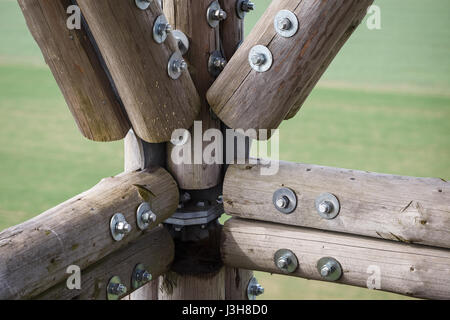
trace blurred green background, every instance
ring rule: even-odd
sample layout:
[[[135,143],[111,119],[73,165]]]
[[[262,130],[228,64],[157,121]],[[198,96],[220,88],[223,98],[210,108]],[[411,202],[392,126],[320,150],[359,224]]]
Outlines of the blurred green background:
[[[413,176],[432,176],[450,180],[450,0],[378,0],[374,3],[381,8],[381,30],[369,30],[364,22],[343,49],[295,119],[283,123],[280,134],[280,156],[284,160]],[[28,31],[16,0],[0,0],[0,230],[24,221],[93,186],[102,178],[121,172],[123,165],[123,142],[111,143],[93,143],[81,136],[58,88],[37,46]],[[262,298],[271,299],[405,299],[398,295],[346,286],[258,273],[258,278],[267,291]],[[255,0],[257,10],[246,17],[248,33],[270,1],[266,0]]]

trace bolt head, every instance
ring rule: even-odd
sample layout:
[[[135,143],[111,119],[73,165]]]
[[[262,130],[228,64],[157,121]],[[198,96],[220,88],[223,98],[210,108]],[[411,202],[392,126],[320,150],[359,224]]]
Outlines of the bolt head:
[[[142,222],[146,223],[150,223],[155,222],[157,217],[156,216],[154,213],[148,212],[146,212],[142,214]]]
[[[227,14],[224,10],[220,9],[213,11],[212,15],[212,19],[221,21],[226,19],[227,18]]]
[[[292,26],[292,22],[287,18],[283,18],[278,21],[278,26],[280,30],[284,30],[285,31],[290,30]]]
[[[322,267],[320,272],[321,274],[321,276],[325,277],[329,276],[329,275],[331,272],[330,268],[327,267],[329,266],[326,266]]]
[[[249,12],[253,10],[254,10],[254,8],[255,4],[252,2],[248,0],[246,0],[242,2],[241,6],[241,10],[245,12]]]
[[[147,282],[148,282],[152,280],[152,276],[149,272],[145,271],[144,271],[141,276],[142,281]]]
[[[132,228],[130,224],[126,222],[122,221],[121,221],[116,224],[116,231],[121,234],[129,234],[127,233],[131,232]]]
[[[255,54],[251,56],[251,60],[254,65],[259,66],[263,65],[265,63],[266,59],[265,55],[263,54]]]
[[[276,204],[277,207],[282,208],[283,208],[283,209],[288,207],[289,203],[289,199],[286,197],[284,196],[277,199]]]
[[[320,213],[327,214],[333,211],[333,204],[331,202],[327,201],[323,201],[323,202],[319,204],[318,209]]]
[[[285,257],[281,257],[277,262],[278,269],[279,268],[283,270],[286,270],[288,268],[289,264],[289,259]]]

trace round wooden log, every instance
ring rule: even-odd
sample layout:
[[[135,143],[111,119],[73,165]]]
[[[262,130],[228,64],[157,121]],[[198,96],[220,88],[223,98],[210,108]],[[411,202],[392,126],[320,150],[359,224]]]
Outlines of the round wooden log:
[[[26,299],[37,295],[60,282],[67,277],[66,270],[69,265],[78,265],[82,270],[113,252],[123,247],[144,233],[149,231],[174,213],[179,202],[179,192],[176,183],[166,170],[154,167],[145,171],[133,172],[105,179],[92,189],[20,225],[7,229],[0,234],[0,299]],[[151,202],[153,211],[157,217],[155,222],[145,231],[140,231],[137,226],[136,210],[143,201]],[[117,213],[122,213],[133,229],[120,241],[113,240],[110,230],[110,219]]]
[[[169,21],[175,29],[180,30],[186,34],[190,41],[190,48],[185,58],[189,63],[189,69],[198,92],[200,94],[202,106],[200,114],[196,119],[202,122],[202,133],[209,129],[220,129],[220,121],[212,118],[209,105],[206,100],[206,93],[209,88],[215,79],[208,71],[208,62],[212,52],[221,48],[218,42],[219,31],[218,28],[211,28],[206,19],[206,14],[208,6],[214,1],[210,0],[164,0],[163,5],[165,13]],[[175,164],[171,158],[171,154],[174,148],[173,144],[168,143],[168,169],[172,174],[182,189],[191,190],[209,189],[219,184],[222,178],[222,164],[205,164],[202,154],[201,164]],[[192,137],[192,142],[197,138],[202,141],[202,150],[212,142],[203,142],[203,137],[195,137],[193,128],[191,128],[190,133]],[[195,159],[194,150],[194,142],[192,146],[191,158]]]
[[[225,178],[223,196],[226,213],[245,218],[354,234],[405,242],[450,248],[450,184],[440,179],[405,177],[295,163],[279,162],[279,171],[274,175],[261,175],[261,171],[266,165],[230,165]],[[316,200],[322,193],[331,193],[338,198],[340,205],[339,214],[334,219],[328,220],[321,217],[316,208]],[[298,199],[296,209],[289,214],[279,212],[273,202],[274,192],[281,188],[288,188],[294,191]]]
[[[320,258],[331,257],[339,262],[344,273],[337,283],[369,288],[392,292],[420,298],[441,299],[450,299],[449,269],[450,261],[450,251],[445,249],[399,243],[351,235],[331,233],[318,230],[261,222],[233,218],[225,223],[221,250],[224,263],[229,267],[244,268],[272,273],[285,274],[275,265],[274,260],[275,253],[280,249],[290,249],[298,259],[298,269],[287,275],[315,280],[323,280],[316,266]]]
[[[338,0],[334,1],[296,0],[273,1],[244,43],[238,50],[219,77],[208,91],[207,98],[213,110],[222,121],[231,128],[252,129],[276,129],[301,97],[301,89],[306,87],[313,77],[323,64],[338,41],[349,28],[355,20],[364,16],[367,8],[374,0]],[[297,16],[299,23],[299,28],[295,35],[290,38],[283,37],[277,33],[274,27],[274,19],[280,10],[289,10]],[[249,63],[249,52],[256,45],[266,46],[271,51],[273,58],[273,64],[269,70],[261,73],[252,69]],[[260,136],[256,133],[248,132],[251,137],[265,139],[265,136]],[[271,138],[269,133],[266,138]]]
[[[84,15],[108,67],[136,134],[145,141],[153,143],[170,141],[173,130],[180,128],[190,128],[200,109],[200,99],[190,76],[188,72],[183,72],[180,78],[176,80],[170,78],[168,74],[168,63],[172,54],[179,51],[175,38],[169,33],[166,41],[162,44],[158,44],[153,38],[153,27],[157,17],[162,14],[162,10],[156,1],[150,1],[148,10],[142,10],[137,7],[134,1],[117,1],[113,3],[107,0],[79,0],[78,3]]]
[[[67,26],[68,14],[67,9],[73,3],[69,0],[41,1],[37,0],[18,0],[28,26],[56,80],[60,88],[72,114],[81,132],[86,138],[97,141],[110,141],[123,139],[131,126],[125,112],[121,107],[116,97],[107,75],[84,28],[80,29],[69,30]]]
[[[97,263],[81,271],[81,290],[75,290],[68,289],[65,281],[50,289],[37,297],[37,299],[50,300],[107,300],[107,286],[110,279],[115,276],[119,277],[130,293],[138,300],[144,289],[144,287],[137,290],[132,287],[132,278],[135,267],[139,264],[143,264],[154,280],[148,283],[145,288],[150,287],[154,287],[158,281],[158,277],[169,270],[174,257],[174,244],[172,238],[167,230],[161,226],[151,231],[125,247],[109,255]]]
[[[226,58],[229,61],[232,57],[244,39],[244,20],[239,17],[236,10],[237,0],[219,0],[220,4],[223,10],[227,12],[227,19],[221,22],[220,29],[220,34],[222,43],[222,47]]]

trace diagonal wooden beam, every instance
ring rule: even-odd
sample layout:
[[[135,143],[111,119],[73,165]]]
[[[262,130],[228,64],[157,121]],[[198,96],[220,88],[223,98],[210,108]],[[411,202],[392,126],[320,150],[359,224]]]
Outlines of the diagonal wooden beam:
[[[120,105],[93,45],[90,41],[85,28],[70,30],[67,26],[68,15],[66,11],[72,4],[71,0],[56,0],[50,1],[28,0],[18,0],[28,26],[56,80],[82,134],[89,139],[99,141],[109,141],[123,139],[130,127],[129,121],[125,112]]]
[[[68,289],[66,281],[64,281],[41,294],[35,299],[48,300],[107,300],[107,286],[111,277],[118,276],[121,280],[122,284],[126,286],[128,290],[128,294],[137,289],[132,286],[133,273],[137,264],[141,264],[145,266],[145,270],[151,274],[153,280],[146,285],[151,285],[154,281],[158,282],[158,277],[169,270],[174,257],[174,244],[172,238],[167,230],[161,226],[154,229],[143,236],[132,242],[127,246],[113,253],[91,266],[81,272],[81,290],[75,290]]]
[[[406,177],[295,163],[280,161],[278,173],[271,175],[261,175],[261,170],[268,167],[260,163],[253,165],[234,165],[229,168],[225,178],[223,195],[225,211],[229,214],[245,218],[354,234],[405,242],[450,248],[450,183],[441,179]],[[334,219],[326,219],[319,215],[316,205],[316,201],[323,192],[333,194],[339,201],[340,211]],[[280,212],[274,204],[274,193],[281,188],[291,189],[296,195],[297,199],[295,210],[288,214]]]
[[[179,199],[178,187],[173,179],[164,169],[155,167],[142,171],[133,172],[105,179],[93,188],[24,223],[6,230],[0,233],[0,299],[24,299],[34,297],[62,281],[67,276],[66,269],[71,265],[77,265],[83,270],[113,252],[125,246],[166,219],[175,212]],[[120,241],[115,241],[112,237],[110,229],[110,220],[117,213],[122,213],[133,229]],[[142,231],[137,227],[136,210],[144,201],[150,201],[152,210],[156,216],[155,222],[151,224],[148,229]]]
[[[315,280],[323,280],[318,268],[318,263],[321,258],[331,257],[338,261],[343,271],[342,277],[335,281],[337,283],[392,292],[414,297],[436,299],[450,299],[449,269],[450,261],[450,250],[446,249],[392,242],[352,235],[340,234],[318,230],[233,218],[225,223],[221,248],[223,261],[228,267],[245,268],[254,270],[281,274]],[[281,249],[288,249],[295,255],[298,261],[298,267],[291,273],[283,272],[275,265],[275,253]]]
[[[365,16],[367,8],[374,0],[338,0],[334,1],[298,0],[285,0],[283,1],[273,1],[255,27],[218,78],[208,91],[207,98],[213,110],[222,121],[231,128],[252,129],[276,129],[294,107],[304,99],[308,89],[308,85],[321,67],[325,65],[337,43],[344,38],[345,33],[354,28],[355,21],[359,21]],[[291,27],[298,21],[298,30],[289,37],[281,36],[274,27],[274,21],[281,10],[289,10],[295,17],[290,19]],[[271,52],[272,60],[267,52],[258,62],[269,69],[264,72],[254,70],[249,63],[249,57],[253,56],[252,49],[257,45],[264,46]],[[253,138],[267,138],[258,135],[253,132],[247,132]],[[272,64],[267,62],[273,60]]]

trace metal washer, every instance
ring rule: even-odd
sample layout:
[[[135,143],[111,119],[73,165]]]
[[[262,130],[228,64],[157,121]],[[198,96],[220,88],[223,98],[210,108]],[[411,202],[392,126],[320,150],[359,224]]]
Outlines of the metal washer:
[[[298,267],[299,266],[297,257],[296,256],[291,250],[287,249],[280,249],[275,253],[274,258],[274,262],[276,267],[279,268],[277,264],[278,261],[281,257],[286,256],[291,260],[291,265],[290,263],[287,267],[286,273],[293,273]]]
[[[110,231],[112,236],[115,241],[120,241],[123,239],[125,235],[116,231],[116,227],[117,223],[122,222],[127,222],[123,214],[119,213],[117,213],[111,218],[110,223]]]
[[[335,259],[331,257],[322,257],[317,263],[317,270],[321,276],[323,280],[324,279],[330,281],[335,281],[339,280],[342,276],[343,272],[342,267],[339,262]],[[331,263],[334,269],[331,273],[331,274],[325,277],[321,275],[321,271],[322,269],[327,263]]]
[[[167,33],[164,29],[162,33],[159,32],[159,26],[168,24],[168,22],[165,16],[163,15],[159,15],[161,16],[158,16],[154,23],[153,28],[153,39],[159,44],[163,43],[167,38]]]
[[[218,10],[221,10],[221,7],[218,1],[217,0],[213,2],[212,2],[208,8],[207,10],[206,17],[207,21],[210,26],[210,27],[215,28],[218,26],[219,26],[220,22],[221,21],[212,19],[212,13]]]
[[[138,279],[137,278],[138,273],[144,272],[147,271],[144,265],[140,263],[136,265],[132,275],[131,284],[132,282],[132,287],[133,289],[137,289],[143,286],[147,282],[142,281]]]
[[[180,61],[184,60],[181,54],[181,52],[177,51],[175,52],[174,52],[169,60],[168,65],[168,74],[172,79],[177,80],[181,76],[183,71],[179,72],[175,70],[174,70],[173,66],[175,61]]]
[[[178,47],[182,55],[184,55],[188,52],[190,44],[189,45],[189,40],[185,34],[181,31],[179,30],[176,30],[172,31],[172,33],[173,37],[174,36],[177,41],[178,45]]]
[[[144,10],[148,9],[148,8],[150,5],[150,1],[140,0],[135,0],[136,5],[139,9]]]
[[[323,193],[316,198],[315,202],[315,206],[318,213],[322,218],[329,220],[331,220],[335,218],[339,215],[340,209],[340,205],[339,201],[336,196],[330,193]],[[329,213],[321,213],[319,210],[319,206],[323,201],[328,201],[332,203],[333,205],[333,210]]]
[[[288,10],[282,10],[278,12],[279,13],[275,16],[274,23],[274,27],[277,33],[281,36],[287,38],[294,36],[297,32],[299,28],[299,22],[297,16],[292,12]],[[288,30],[284,30],[280,29],[278,24],[281,19],[287,19],[291,22],[291,26]]]
[[[148,228],[150,224],[151,223],[144,223],[142,220],[142,215],[147,212],[148,212],[151,214],[155,215],[151,209],[150,204],[147,202],[143,202],[138,208],[136,214],[136,218],[138,227],[140,230],[144,230]]]
[[[255,45],[250,51],[248,56],[248,60],[250,65],[255,71],[260,72],[264,72],[268,71],[271,67],[273,62],[273,56],[271,52],[266,46],[260,45]],[[261,54],[265,56],[265,62],[261,65],[255,65],[252,61],[252,56],[257,54]]]
[[[274,192],[272,200],[274,205],[276,209],[282,213],[286,214],[290,214],[296,210],[297,206],[297,197],[294,191],[288,188],[280,188]],[[287,197],[289,201],[288,206],[285,208],[278,207],[276,204],[277,200],[282,197]]]
[[[120,277],[116,276],[115,276],[111,278],[106,287],[107,295],[107,300],[119,300],[120,296],[118,295],[112,294],[108,292],[108,287],[109,289],[110,284],[121,284],[121,280]]]

